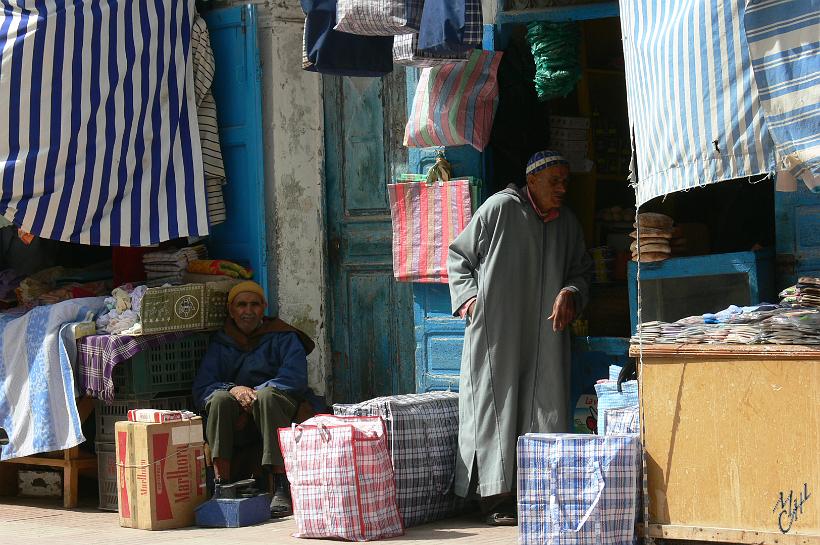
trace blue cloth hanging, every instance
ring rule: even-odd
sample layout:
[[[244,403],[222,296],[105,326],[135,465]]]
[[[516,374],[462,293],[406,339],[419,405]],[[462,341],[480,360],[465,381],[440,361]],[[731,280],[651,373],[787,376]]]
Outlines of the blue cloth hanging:
[[[392,71],[392,54],[393,36],[361,36],[335,31],[337,0],[301,0],[301,4],[306,16],[304,35],[303,68],[306,70],[331,75],[367,77],[380,77]]]
[[[418,39],[418,49],[439,53],[446,52],[462,52],[481,45],[483,36],[483,24],[480,0],[425,0]]]

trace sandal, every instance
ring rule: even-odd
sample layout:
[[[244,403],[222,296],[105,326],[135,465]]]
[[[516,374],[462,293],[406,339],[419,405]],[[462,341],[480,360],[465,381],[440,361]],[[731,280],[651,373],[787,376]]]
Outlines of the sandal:
[[[518,526],[517,514],[514,512],[495,512],[488,515],[485,520],[488,525],[495,526]]]

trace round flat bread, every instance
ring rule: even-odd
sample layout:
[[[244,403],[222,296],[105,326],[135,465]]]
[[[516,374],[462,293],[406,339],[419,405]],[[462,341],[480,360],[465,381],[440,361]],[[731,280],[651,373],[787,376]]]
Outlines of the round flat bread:
[[[663,229],[671,229],[674,222],[672,218],[663,214],[651,213],[640,213],[637,220],[641,227]]]
[[[664,253],[668,254],[671,253],[671,248],[668,242],[656,243],[645,243],[642,239],[640,247],[641,253],[650,252],[655,252]],[[638,247],[637,241],[630,244],[630,250],[635,254]]]
[[[662,261],[669,258],[669,254],[664,253],[650,252],[646,253],[642,252],[640,262],[655,262]],[[638,261],[638,256],[633,254],[633,261]]]
[[[640,236],[642,240],[649,238],[656,238],[671,239],[672,235],[671,231],[659,229],[650,228],[646,228],[642,227],[640,231]],[[639,231],[635,230],[630,233],[630,238],[637,239]]]

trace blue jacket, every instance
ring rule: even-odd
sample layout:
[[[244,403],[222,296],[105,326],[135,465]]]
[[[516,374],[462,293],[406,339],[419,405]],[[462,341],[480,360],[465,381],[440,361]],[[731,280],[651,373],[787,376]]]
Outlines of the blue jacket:
[[[283,391],[297,398],[301,397],[307,389],[307,370],[306,351],[297,334],[292,332],[270,332],[261,336],[257,345],[250,351],[243,351],[230,336],[223,331],[219,331],[212,337],[193,384],[193,395],[196,406],[201,410],[214,392],[218,390],[228,390],[237,385],[252,387],[257,390],[271,386]]]

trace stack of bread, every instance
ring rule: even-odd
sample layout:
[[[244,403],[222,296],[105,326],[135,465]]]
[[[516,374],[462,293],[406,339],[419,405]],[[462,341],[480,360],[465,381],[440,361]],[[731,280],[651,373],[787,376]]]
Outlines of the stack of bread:
[[[640,213],[633,225],[636,229],[629,235],[634,239],[630,247],[633,261],[650,262],[662,261],[670,257],[671,251],[670,241],[673,233],[673,219],[666,215],[655,213]],[[640,240],[637,239],[640,233]]]

